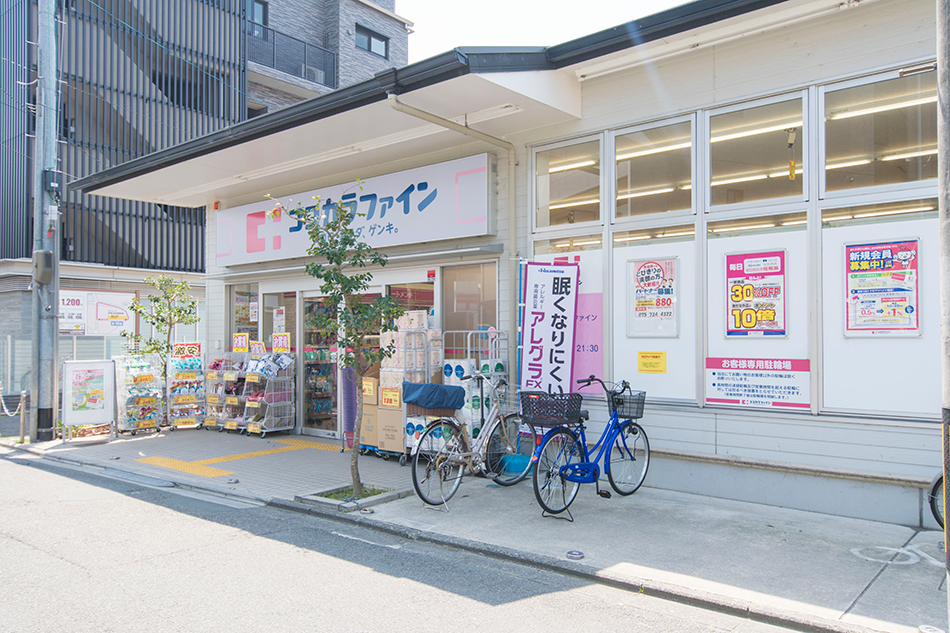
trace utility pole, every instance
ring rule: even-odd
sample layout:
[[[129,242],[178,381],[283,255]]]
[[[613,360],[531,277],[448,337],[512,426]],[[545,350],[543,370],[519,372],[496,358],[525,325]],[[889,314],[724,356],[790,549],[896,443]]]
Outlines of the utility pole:
[[[942,351],[942,433],[944,508],[947,508],[950,461],[950,38],[950,0],[936,0],[937,56],[937,92],[938,96],[937,119],[938,141],[938,187],[941,325]],[[950,549],[948,545],[948,522],[945,518],[945,568],[948,581],[950,581]],[[950,610],[950,582],[948,583],[948,610]]]
[[[33,182],[34,203],[33,220],[34,224],[32,302],[33,325],[32,342],[32,367],[30,439],[42,441],[51,440],[58,406],[58,367],[57,350],[59,299],[59,205],[63,187],[59,164],[59,85],[57,63],[58,50],[56,12],[58,0],[38,0],[37,26],[36,129]]]

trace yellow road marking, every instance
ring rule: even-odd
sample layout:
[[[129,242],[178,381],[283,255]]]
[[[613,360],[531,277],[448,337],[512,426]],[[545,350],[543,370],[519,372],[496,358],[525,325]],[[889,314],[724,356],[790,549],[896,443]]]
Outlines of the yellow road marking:
[[[314,449],[334,451],[339,450],[339,446],[325,443],[293,438],[287,438],[274,441],[288,446],[271,449],[238,454],[189,462],[163,457],[149,457],[137,459],[136,461],[205,477],[212,478],[234,474],[233,472],[211,467],[210,464],[216,464],[254,457],[307,449]]]

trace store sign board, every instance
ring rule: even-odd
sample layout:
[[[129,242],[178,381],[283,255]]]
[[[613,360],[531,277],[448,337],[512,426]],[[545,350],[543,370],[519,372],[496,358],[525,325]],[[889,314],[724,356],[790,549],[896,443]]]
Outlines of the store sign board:
[[[809,359],[706,358],[706,404],[777,409],[810,409],[810,363]]]
[[[744,336],[785,336],[786,252],[776,251],[726,255],[726,333],[727,337]]]
[[[919,336],[918,310],[919,258],[919,241],[910,240],[854,245],[845,245],[845,255],[847,302],[846,309],[846,337],[906,336]]]
[[[578,296],[579,265],[575,263],[555,264],[527,263],[523,293],[521,376],[521,385],[524,390],[554,393],[567,393],[573,391],[571,381],[574,356],[575,330]]]
[[[63,335],[94,336],[117,336],[124,332],[135,333],[135,315],[129,309],[129,305],[135,297],[135,293],[120,293],[101,291],[92,292],[68,290],[60,290],[59,333]]]
[[[368,179],[364,181],[293,194],[282,200],[286,210],[296,206],[291,200],[311,203],[314,214],[329,213],[340,201],[354,209],[358,215],[352,225],[360,240],[376,248],[486,235],[491,232],[489,208],[489,155],[483,154]],[[216,216],[216,265],[223,266],[262,262],[306,256],[310,241],[303,224],[290,216],[287,210],[268,216],[275,205],[270,199],[218,212]]]
[[[638,337],[665,337],[674,338],[679,336],[678,301],[677,257],[649,259],[631,260],[627,261],[627,281],[628,295],[627,318],[627,336],[631,338]]]

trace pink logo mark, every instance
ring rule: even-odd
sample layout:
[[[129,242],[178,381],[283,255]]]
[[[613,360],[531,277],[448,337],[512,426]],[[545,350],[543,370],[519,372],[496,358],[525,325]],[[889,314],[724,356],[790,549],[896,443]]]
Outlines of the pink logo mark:
[[[266,224],[266,210],[253,213],[249,213],[246,217],[246,249],[248,253],[262,252],[266,250],[266,237],[259,236],[259,229]],[[273,250],[280,250],[281,246],[281,236],[278,234],[272,236],[272,246]],[[280,214],[274,216],[273,223],[280,223]]]

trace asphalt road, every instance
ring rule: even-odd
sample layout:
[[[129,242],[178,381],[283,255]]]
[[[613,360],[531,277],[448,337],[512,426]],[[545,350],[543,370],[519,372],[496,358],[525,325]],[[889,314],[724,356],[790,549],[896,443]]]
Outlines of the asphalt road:
[[[51,464],[31,455],[0,453],[0,631],[157,631],[341,631],[529,631],[545,629],[597,631],[728,631],[758,633],[786,630],[728,615],[600,585],[514,563],[380,533],[350,523],[169,488],[156,488]]]

